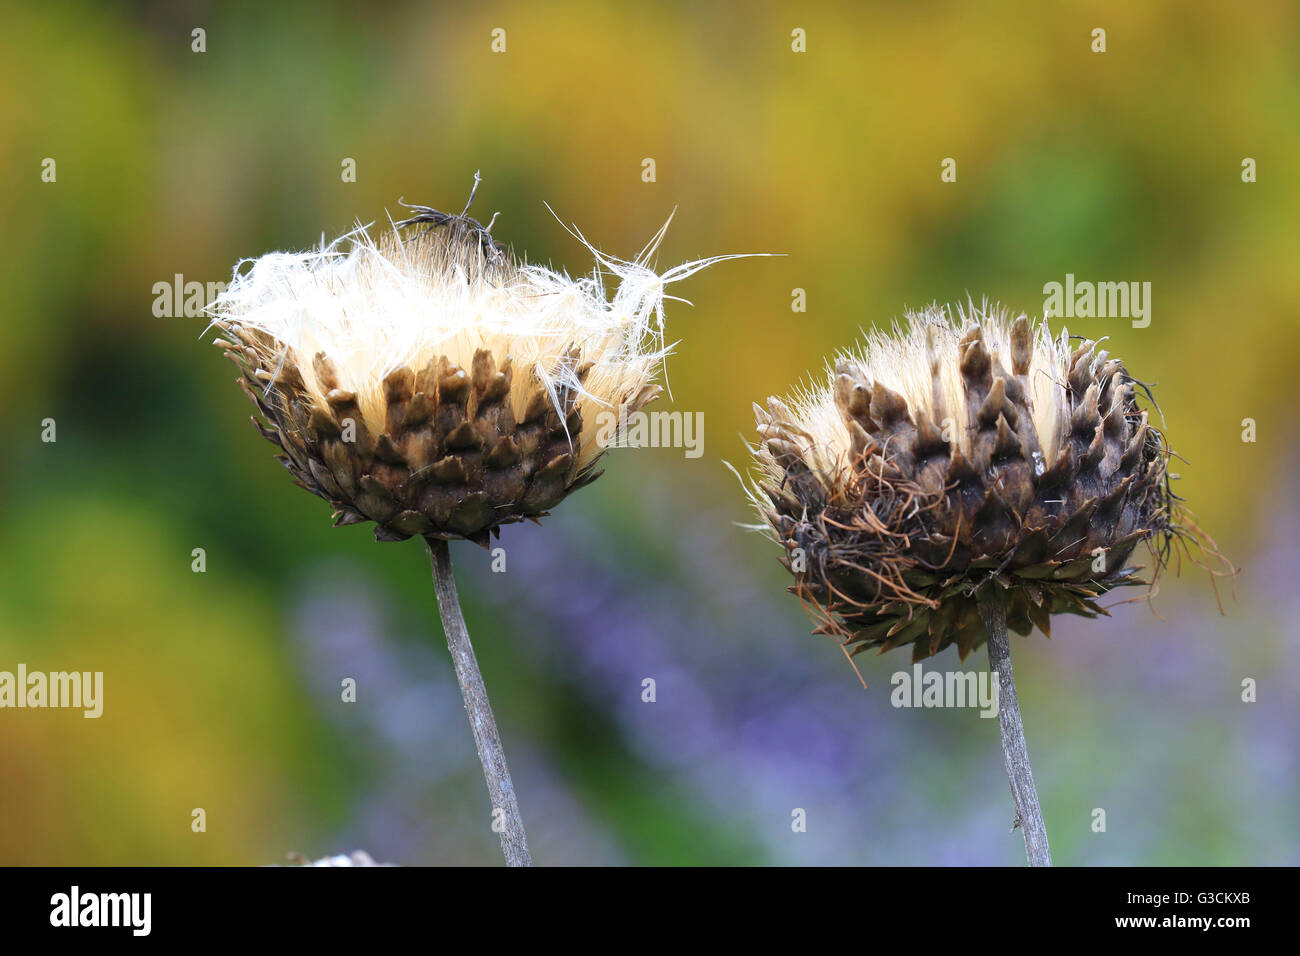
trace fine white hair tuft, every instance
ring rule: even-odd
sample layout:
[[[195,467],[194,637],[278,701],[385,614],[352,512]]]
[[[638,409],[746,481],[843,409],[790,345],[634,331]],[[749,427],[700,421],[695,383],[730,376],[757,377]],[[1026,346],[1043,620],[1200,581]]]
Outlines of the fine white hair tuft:
[[[498,363],[510,360],[516,371],[510,397],[515,414],[521,414],[535,375],[560,410],[564,396],[578,395],[578,405],[618,409],[654,380],[673,345],[664,336],[665,288],[716,262],[740,256],[720,256],[684,263],[661,273],[650,266],[672,216],[632,261],[601,253],[574,228],[570,231],[596,259],[594,271],[579,279],[540,265],[517,261],[481,228],[468,228],[464,219],[440,228],[403,230],[392,223],[375,238],[371,226],[361,225],[330,243],[302,253],[274,252],[238,264],[231,284],[208,309],[213,317],[263,332],[271,341],[263,365],[277,376],[292,361],[314,399],[323,404],[326,389],[318,379],[314,357],[323,352],[337,371],[337,388],[353,392],[368,426],[377,433],[384,428],[384,377],[400,367],[419,369],[441,356],[468,370],[478,349],[491,350]],[[583,429],[583,446],[594,440],[595,429]],[[606,288],[606,276],[618,280],[611,296]]]

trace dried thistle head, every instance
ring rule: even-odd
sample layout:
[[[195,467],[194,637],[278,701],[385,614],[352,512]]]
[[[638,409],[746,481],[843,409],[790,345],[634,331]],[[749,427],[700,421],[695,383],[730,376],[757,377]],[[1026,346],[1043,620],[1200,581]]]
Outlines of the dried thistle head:
[[[365,226],[313,252],[265,254],[237,275],[210,310],[222,335],[216,342],[240,369],[239,383],[259,413],[253,419],[260,432],[283,451],[279,458],[301,486],[333,504],[335,525],[374,521],[378,540],[400,540],[413,535],[486,541],[502,524],[541,517],[570,493],[595,479],[602,451],[592,419],[600,409],[633,414],[660,394],[654,380],[669,349],[663,339],[664,288],[717,260],[693,261],[658,275],[647,265],[664,233],[661,229],[636,261],[621,261],[596,252],[597,270],[580,279],[518,260],[474,220],[417,206],[418,214],[373,238]],[[606,296],[601,269],[620,280],[612,296]]]
[[[783,562],[795,575],[794,590],[819,618],[818,633],[833,633],[854,651],[911,644],[917,661],[956,643],[963,658],[987,638],[974,593],[982,586],[1002,589],[1010,628],[1026,635],[1036,626],[1050,637],[1050,615],[1065,612],[1092,617],[1105,612],[1095,599],[1112,588],[1145,583],[1128,563],[1138,543],[1148,543],[1157,575],[1184,529],[1167,470],[1170,451],[1136,399],[1146,388],[1096,342],[1052,335],[1047,325],[972,306],[954,313],[938,307],[908,316],[908,328],[870,334],[860,352],[838,355],[827,381],[784,402],[771,397],[765,410],[755,405],[760,441],[755,447],[756,479],[750,493],[770,532],[787,549]]]

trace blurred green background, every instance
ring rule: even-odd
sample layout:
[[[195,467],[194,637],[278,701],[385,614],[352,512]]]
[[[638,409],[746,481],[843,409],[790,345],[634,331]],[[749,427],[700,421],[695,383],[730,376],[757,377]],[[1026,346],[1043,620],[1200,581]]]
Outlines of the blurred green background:
[[[1100,337],[1158,392],[1191,509],[1244,570],[1220,617],[1209,578],[1193,567],[1106,622],[1069,621],[1013,646],[1030,746],[1056,860],[1064,864],[1300,864],[1297,429],[1300,16],[1294,3],[632,4],[66,3],[8,5],[0,45],[0,669],[105,671],[105,713],[0,710],[0,864],[250,864],[361,849],[396,863],[499,864],[482,778],[441,636],[421,545],[373,543],[368,528],[330,529],[326,504],[295,489],[247,421],[249,408],[199,317],[154,315],[155,282],[227,280],[239,258],[312,244],[414,202],[459,209],[476,168],[485,178],[474,210],[521,253],[580,274],[592,264],[542,203],[612,254],[632,256],[676,207],[659,264],[732,251],[788,254],[721,264],[683,284],[669,309],[671,409],[705,413],[705,456],[668,449],[613,452],[606,476],[539,527],[505,529],[508,573],[492,574],[485,551],[452,547],[470,623],[539,863],[1023,863],[993,724],[969,712],[892,709],[888,681],[907,656],[861,657],[866,692],[832,643],[812,636],[769,543],[734,526],[752,519],[722,461],[744,462],[753,401],[788,390],[833,351],[913,306],[987,296],[1036,315],[1049,280],[1151,281],[1152,324],[1076,319],[1070,331]],[[1259,702],[1241,703],[1242,679],[1258,680]],[[657,679],[658,702],[640,701],[642,677]],[[358,680],[357,703],[340,701],[340,680]],[[939,181],[944,157],[957,159],[957,183]],[[1242,183],[1242,158],[1258,162],[1258,182]],[[1107,52],[1090,52],[1094,27],[1107,30]],[[791,832],[792,809],[807,811],[808,832]],[[193,808],[206,809],[207,832],[191,832]],[[1092,832],[1093,808],[1107,810],[1107,832]],[[793,29],[806,30],[807,53],[791,51]],[[807,312],[791,311],[793,289],[806,289]],[[44,419],[57,421],[57,442],[40,441]]]

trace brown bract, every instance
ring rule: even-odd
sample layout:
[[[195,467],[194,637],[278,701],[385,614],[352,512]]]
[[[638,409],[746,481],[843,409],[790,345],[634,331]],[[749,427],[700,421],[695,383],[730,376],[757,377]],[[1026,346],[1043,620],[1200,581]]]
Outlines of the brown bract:
[[[419,369],[401,366],[383,378],[383,429],[374,433],[367,425],[353,392],[339,388],[331,357],[319,352],[311,360],[326,401],[320,402],[303,382],[292,350],[261,332],[232,322],[216,322],[226,338],[217,342],[240,369],[239,383],[260,414],[252,418],[260,433],[284,452],[277,457],[300,486],[333,504],[336,526],[374,520],[377,540],[396,541],[415,535],[468,539],[485,545],[501,525],[542,516],[569,494],[599,477],[600,452],[584,461],[580,455],[584,426],[574,389],[559,388],[558,404],[539,380],[518,390],[510,358],[499,363],[490,351],[478,349],[469,368],[462,368],[442,354]],[[627,403],[629,413],[638,410],[658,395],[659,386],[647,385]],[[284,356],[278,373],[264,367],[263,356]],[[590,365],[574,368],[577,382],[586,381]]]

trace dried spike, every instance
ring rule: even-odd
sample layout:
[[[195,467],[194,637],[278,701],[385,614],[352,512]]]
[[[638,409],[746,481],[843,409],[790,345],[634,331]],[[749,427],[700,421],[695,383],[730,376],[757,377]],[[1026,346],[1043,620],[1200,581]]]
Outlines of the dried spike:
[[[418,391],[413,394],[404,411],[403,422],[404,428],[409,429],[428,423],[434,412],[434,403],[424,391]]]
[[[335,388],[326,393],[326,400],[329,404],[336,412],[340,409],[356,405],[356,396],[354,392]]]
[[[1141,414],[1140,422],[1122,456],[1120,463],[1120,468],[1126,470],[1132,470],[1140,460],[1146,445],[1148,430],[1148,413],[1144,410]]]
[[[1029,601],[1026,605],[1027,612],[1032,622],[1046,638],[1051,639],[1051,616],[1047,609],[1038,604]]]
[[[1084,436],[1091,435],[1102,424],[1098,409],[1099,391],[1099,386],[1095,382],[1087,387],[1082,401],[1074,410],[1071,417],[1071,431],[1073,435]]]
[[[783,422],[789,422],[795,420],[795,415],[787,405],[778,398],[770,395],[767,401],[768,409],[774,421]]]
[[[1135,477],[1129,474],[1121,480],[1111,492],[1100,499],[1095,513],[1098,520],[1108,522],[1117,514]]]
[[[322,446],[322,452],[325,463],[347,498],[353,496],[357,491],[356,479],[357,459],[352,454],[349,446],[340,441],[325,441]]]
[[[438,385],[438,398],[439,404],[449,403],[462,404],[466,401],[471,387],[471,379],[466,371],[458,367],[451,367],[440,379]]]
[[[475,491],[467,495],[450,512],[447,523],[451,529],[463,535],[480,531],[493,521],[494,513],[493,503],[484,491]]]
[[[988,386],[991,376],[991,362],[990,357],[981,337],[975,337],[966,347],[960,361],[960,370],[967,383]]]
[[[850,448],[854,458],[860,458],[869,451],[877,447],[871,437],[858,421],[851,419],[847,422],[850,433]]]
[[[1097,470],[1102,463],[1106,450],[1106,445],[1103,424],[1098,423],[1095,428],[1092,440],[1080,463],[1080,470],[1087,471]]]
[[[508,368],[503,371],[498,371],[493,374],[485,387],[479,399],[480,407],[500,402],[508,396],[511,382],[511,377]]]
[[[871,399],[871,392],[864,384],[845,374],[840,374],[836,380],[836,402],[842,413],[861,422],[866,420],[869,412]]]
[[[408,509],[400,512],[387,522],[388,528],[407,536],[427,533],[433,530],[432,522],[424,515],[417,510]]]
[[[358,509],[368,517],[382,524],[398,512],[399,507],[384,483],[370,474],[362,476],[358,483],[359,489],[355,496],[355,502]]]
[[[548,394],[544,389],[539,388],[530,393],[519,421],[526,422],[534,422],[541,418],[553,407]]]
[[[402,366],[389,373],[382,382],[386,403],[384,428],[392,435],[400,435],[404,426],[407,405],[411,397],[415,376],[409,368]]]
[[[990,487],[986,492],[983,500],[975,514],[974,522],[976,527],[983,529],[1000,523],[1011,511],[998,492],[996,488]]]
[[[488,466],[494,468],[507,468],[519,463],[522,457],[518,441],[514,435],[503,435],[496,443],[488,454],[485,460]]]
[[[312,365],[317,384],[321,392],[328,393],[339,387],[337,368],[325,352],[321,351],[314,355]]]
[[[1071,357],[1068,380],[1072,394],[1076,396],[1083,394],[1092,382],[1092,367],[1091,360],[1095,342],[1086,339],[1075,351]]]
[[[1070,514],[1057,532],[1048,540],[1048,552],[1054,559],[1069,558],[1086,539],[1087,526],[1097,505],[1097,499],[1093,497],[1085,500]]]
[[[1023,636],[1027,636],[1032,633],[1034,625],[1027,608],[1027,601],[1022,594],[1017,591],[1011,594],[1007,604],[1007,624],[1010,631]]]
[[[1021,444],[1015,432],[1010,426],[1005,415],[999,415],[997,422],[997,428],[993,451],[994,460],[1004,460],[1010,458],[1019,458],[1022,454]]]
[[[962,627],[956,631],[956,641],[960,661],[964,662],[971,652],[984,638],[980,629],[970,625]]]
[[[903,397],[877,381],[873,387],[870,403],[870,414],[881,428],[892,429],[905,421],[910,421],[907,404]]]
[[[1067,488],[1074,479],[1077,473],[1077,465],[1072,450],[1067,446],[1061,450],[1056,459],[1038,478],[1038,485],[1041,490],[1047,491]]]
[[[336,438],[342,433],[332,414],[317,406],[313,405],[310,412],[308,431],[319,438]]]
[[[424,393],[429,399],[432,404],[436,398],[437,384],[441,377],[440,364],[445,363],[445,357],[430,359],[416,374],[413,389],[415,393]]]
[[[633,414],[639,411],[648,404],[656,400],[662,393],[662,389],[659,385],[649,384],[644,386],[640,389],[632,400],[627,403],[628,413]]]
[[[947,483],[961,485],[982,483],[980,472],[968,461],[959,448],[953,448],[946,476]]]
[[[1011,328],[1010,334],[1012,370],[1014,374],[1023,376],[1028,374],[1032,357],[1033,343],[1033,334],[1028,317],[1022,314],[1016,319]]]
[[[1004,414],[1004,410],[1011,407],[1006,398],[1006,380],[1001,375],[994,379],[985,399],[977,414],[977,419],[981,426],[988,427],[995,425]],[[1015,414],[1013,408],[1010,413]]]
[[[263,438],[282,448],[284,447],[284,442],[280,431],[278,427],[274,425],[267,425],[254,414],[249,418]]]
[[[916,415],[916,432],[911,445],[912,454],[919,461],[938,454],[947,454],[950,449],[950,444],[943,436],[924,409],[918,409]]]
[[[429,474],[438,484],[453,485],[463,484],[468,480],[468,476],[463,458],[457,455],[450,455],[433,463],[429,470]]]
[[[1125,432],[1127,425],[1127,419],[1124,408],[1120,402],[1115,402],[1104,416],[1103,423],[1108,438],[1119,439]]]
[[[333,499],[339,499],[343,497],[343,491],[325,465],[312,457],[306,460],[307,469],[319,488]]]
[[[793,463],[802,461],[802,451],[798,446],[787,440],[777,437],[766,439],[764,444],[778,462],[782,462],[788,467]]]
[[[388,433],[381,433],[375,441],[374,448],[376,457],[390,464],[405,465],[405,458],[401,451],[396,447]]]
[[[358,484],[361,490],[377,497],[391,502],[392,498],[388,489],[383,482],[371,474],[365,474],[359,479]]]
[[[432,463],[438,453],[438,439],[433,429],[428,427],[424,427],[408,432],[401,446],[402,453],[408,468],[414,473],[418,473]]]
[[[355,393],[340,389],[334,389],[326,395],[326,400],[340,429],[345,437],[351,430],[353,440],[345,443],[352,454],[365,458],[371,454],[373,447],[372,437],[357,403]]]
[[[469,421],[463,421],[455,429],[446,436],[445,440],[446,448],[454,450],[471,450],[480,448],[482,444],[482,439]]]
[[[554,506],[563,496],[574,459],[572,453],[565,453],[555,457],[534,476],[520,505],[524,513],[536,513]]]
[[[480,392],[484,391],[488,386],[492,377],[496,372],[496,363],[492,352],[488,349],[478,348],[475,353],[472,363],[472,381],[475,391]]]
[[[1013,376],[1004,378],[1004,387],[1008,403],[1018,412],[1022,409],[1028,409],[1031,403],[1027,392],[1022,383],[1020,378]]]
[[[382,384],[386,400],[390,405],[408,402],[412,395],[415,376],[411,369],[405,366],[400,366],[392,371],[384,378]]]
[[[1010,559],[1009,566],[1018,570],[1038,565],[1048,557],[1047,553],[1049,536],[1046,529],[1041,527],[1028,531],[1021,539]]]
[[[760,485],[761,491],[767,496],[777,510],[786,514],[798,514],[802,509],[802,504],[794,495],[782,488],[764,483]]]
[[[1105,362],[1099,370],[1097,377],[1108,389],[1124,385],[1124,365],[1122,361],[1116,358]],[[1104,352],[1100,355],[1109,354]]]

